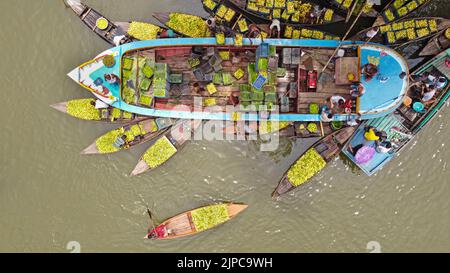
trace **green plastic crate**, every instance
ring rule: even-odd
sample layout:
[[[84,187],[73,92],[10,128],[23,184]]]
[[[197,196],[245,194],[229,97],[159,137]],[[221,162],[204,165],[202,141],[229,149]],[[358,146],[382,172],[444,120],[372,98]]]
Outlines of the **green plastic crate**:
[[[144,95],[141,95],[139,99],[139,103],[145,105],[150,106],[152,101],[152,97]]]
[[[243,101],[251,101],[252,97],[251,92],[247,91],[241,91],[240,94],[240,100]]]
[[[215,73],[214,74],[213,79],[213,83],[217,85],[222,85],[223,81],[222,73],[221,72],[217,72]]]

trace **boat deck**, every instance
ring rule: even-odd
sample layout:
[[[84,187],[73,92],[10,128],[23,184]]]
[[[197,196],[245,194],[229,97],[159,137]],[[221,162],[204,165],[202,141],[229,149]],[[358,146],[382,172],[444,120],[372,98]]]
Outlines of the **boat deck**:
[[[167,98],[154,98],[150,107],[169,110],[181,105],[194,109],[196,103],[195,99],[200,97],[204,100],[213,99],[216,107],[215,111],[224,111],[227,105],[231,105],[230,96],[234,94],[240,94],[241,86],[249,84],[248,66],[256,61],[255,47],[234,48],[217,46],[212,56],[218,56],[224,52],[229,53],[229,58],[220,61],[218,67],[207,68],[203,62],[199,69],[213,75],[219,73],[223,75],[227,74],[233,80],[227,84],[215,84],[216,91],[213,95],[208,92],[206,86],[208,82],[198,79],[188,61],[195,55],[193,47],[164,48],[150,49],[130,53],[125,56],[134,59],[137,67],[133,67],[132,73],[137,75],[133,78],[133,88],[139,87],[143,78],[139,73],[143,62],[139,58],[144,58],[146,63],[155,64],[166,64],[170,74],[182,75],[182,82],[170,84]],[[277,96],[277,103],[280,103],[280,99],[284,96],[289,98],[289,108],[283,112],[309,114],[309,104],[328,105],[330,96],[339,95],[348,100],[352,99],[349,92],[351,82],[346,79],[348,73],[358,74],[360,69],[356,50],[348,48],[346,51],[343,64],[338,61],[330,64],[317,82],[317,88],[310,90],[307,85],[307,71],[321,71],[333,53],[333,49],[303,50],[297,65],[289,64],[283,64],[283,49],[277,49],[278,61],[277,66],[285,69],[285,76],[278,76],[274,85],[274,91]],[[152,96],[152,88],[147,91],[134,92],[134,104],[139,105],[141,95]],[[240,68],[244,73],[243,77],[238,79],[232,75]],[[345,77],[340,76],[345,72]],[[336,77],[341,79],[339,83]],[[199,56],[204,58],[209,56]],[[304,73],[303,77],[300,73]]]

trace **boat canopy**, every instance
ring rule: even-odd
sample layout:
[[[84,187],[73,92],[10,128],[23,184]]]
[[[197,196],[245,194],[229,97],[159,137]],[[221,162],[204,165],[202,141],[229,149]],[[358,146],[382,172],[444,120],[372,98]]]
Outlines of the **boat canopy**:
[[[407,90],[409,73],[407,63],[397,52],[382,45],[351,41],[345,41],[321,40],[268,39],[263,42],[278,49],[295,48],[311,51],[327,49],[333,51],[336,47],[351,48],[359,53],[354,57],[360,82],[365,88],[365,93],[356,100],[356,110],[353,114],[344,113],[335,115],[333,119],[345,121],[359,116],[363,119],[370,119],[384,116],[392,112],[400,105]],[[215,38],[178,38],[176,39],[162,39],[142,41],[125,44],[105,51],[92,60],[71,71],[68,76],[78,83],[92,92],[101,100],[117,108],[140,115],[190,119],[236,120],[236,114],[223,111],[210,111],[186,109],[179,110],[148,107],[126,103],[122,97],[122,89],[124,84],[120,82],[122,77],[123,57],[130,52],[140,50],[167,47],[173,48],[180,47],[192,47],[196,46],[213,47],[217,46]],[[271,115],[269,119],[273,120],[294,121],[320,121],[320,115],[315,113],[283,112]],[[367,81],[361,75],[361,69],[368,63],[375,64],[378,68],[379,72],[375,78]],[[259,113],[242,111],[239,115],[239,119],[255,121],[259,119]],[[261,39],[245,39],[241,42],[243,47],[256,47],[262,44]],[[105,74],[119,75],[118,82],[104,80]],[[108,55],[114,56],[114,61],[106,66],[103,58]],[[236,47],[233,39],[227,38],[223,46]],[[319,83],[321,79],[321,71],[317,71]],[[345,73],[344,78],[348,77],[347,72],[343,69],[341,73]],[[335,70],[339,70],[338,63]]]

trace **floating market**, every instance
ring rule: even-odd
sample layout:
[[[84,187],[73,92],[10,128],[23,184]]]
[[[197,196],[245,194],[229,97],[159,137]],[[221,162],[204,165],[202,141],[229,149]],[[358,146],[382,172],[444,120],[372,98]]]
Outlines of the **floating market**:
[[[98,138],[81,154],[111,154],[149,143],[130,176],[135,176],[161,167],[190,143],[196,131],[207,121],[228,121],[220,130],[227,135],[240,135],[249,142],[253,133],[260,137],[274,135],[293,138],[317,138],[314,144],[306,149],[284,173],[272,194],[276,200],[308,182],[341,154],[369,176],[379,171],[401,151],[437,114],[447,102],[450,95],[450,19],[438,17],[410,17],[411,13],[424,7],[431,0],[400,0],[375,2],[362,0],[329,0],[319,5],[314,1],[276,0],[200,0],[209,18],[178,12],[154,12],[154,16],[162,26],[141,21],[113,22],[94,9],[78,1],[66,0],[66,4],[94,33],[113,46],[75,68],[67,75],[93,96],[51,105],[55,109],[78,119],[121,124]],[[228,221],[247,208],[245,204],[223,202],[205,206],[182,213],[158,224],[154,223],[151,212],[147,208],[152,224],[145,238],[154,240],[178,238],[208,230]],[[324,25],[344,22],[352,23],[345,33],[323,29]],[[415,51],[406,58],[398,48],[416,45]],[[407,65],[412,57],[425,57],[417,66]],[[354,25],[360,18],[371,21],[363,27]]]

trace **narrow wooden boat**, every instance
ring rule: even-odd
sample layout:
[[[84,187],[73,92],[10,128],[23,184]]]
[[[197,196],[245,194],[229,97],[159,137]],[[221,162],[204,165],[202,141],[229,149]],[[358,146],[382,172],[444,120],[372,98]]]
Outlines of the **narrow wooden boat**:
[[[78,0],[64,0],[66,6],[70,7],[74,12],[83,22],[90,29],[105,41],[112,45],[116,45],[114,38],[123,35],[126,37],[120,43],[125,43],[142,40],[173,37],[173,35],[165,29],[159,26],[145,22],[114,22],[108,19],[99,12]],[[99,28],[99,24],[103,23],[104,25]]]
[[[437,90],[433,98],[434,101],[422,110],[416,109],[413,107],[416,102],[420,102],[421,98],[417,95],[415,87],[411,87],[408,92],[408,96],[403,105],[395,112],[385,117],[375,119],[364,122],[357,130],[352,138],[343,149],[343,153],[357,166],[367,175],[372,175],[384,167],[395,155],[399,154],[408,143],[428,124],[429,124],[446,103],[450,95],[450,49],[447,49],[422,66],[415,70],[412,74],[416,76],[421,75],[426,71],[437,78],[444,77],[446,81],[445,85]],[[360,147],[365,146],[374,148],[376,143],[364,141],[365,126],[370,126],[381,132],[385,132],[387,140],[392,144],[392,149],[387,153],[380,153],[377,149],[372,158],[367,161],[358,161],[356,156]]]
[[[154,240],[173,239],[196,234],[216,227],[232,219],[248,207],[246,204],[228,203],[221,203],[202,207],[185,212],[168,219],[153,229],[149,229],[146,238]]]
[[[201,123],[201,120],[180,120],[174,125],[152,144],[142,156],[135,168],[130,175],[135,176],[150,170],[153,170],[164,164],[177,153],[187,145],[192,138],[194,132]]]
[[[113,130],[101,136],[92,144],[82,151],[82,154],[107,154],[127,150],[138,145],[154,139],[167,131],[172,125],[174,121],[170,119],[160,118],[154,119],[150,118],[142,121],[135,121],[124,126]],[[122,138],[125,142],[121,144],[115,143],[118,138]]]
[[[450,47],[450,28],[446,28],[446,29],[441,31],[433,37],[421,51],[418,56],[427,56],[436,55],[446,49]]]
[[[386,6],[377,18],[373,26],[377,26],[395,22],[409,16],[413,12],[424,6],[432,0],[393,0],[390,4]]]
[[[290,121],[321,121],[321,116],[317,112],[310,113],[310,104],[315,103],[321,106],[333,95],[339,95],[352,102],[353,107],[351,113],[337,113],[333,119],[345,121],[360,114],[362,119],[370,119],[389,114],[400,105],[407,90],[408,78],[399,76],[403,72],[408,74],[408,67],[402,56],[387,47],[360,42],[346,41],[322,40],[292,39],[243,39],[239,45],[233,39],[227,39],[221,43],[214,38],[179,38],[150,40],[127,44],[107,50],[94,59],[78,67],[68,74],[71,78],[103,101],[115,107],[141,115],[185,119],[228,120],[259,120],[261,111],[271,111],[269,120]],[[368,81],[360,70],[369,63],[376,65],[383,80],[374,79]],[[365,94],[353,99],[350,94],[351,85],[357,80],[365,87]],[[122,84],[110,84],[101,78],[106,74],[117,75]],[[128,98],[129,93],[150,98],[147,104],[137,103],[138,98]],[[324,67],[339,45],[341,57],[334,58],[330,65]],[[104,64],[105,57],[113,55],[115,62],[110,68]]]
[[[305,1],[297,2],[299,1],[281,0],[224,0],[224,2],[228,2],[241,9],[242,13],[251,15],[256,17],[263,21],[268,22],[274,19],[278,19],[283,23],[298,25],[321,25],[338,22],[344,20],[344,18],[336,14],[333,9],[328,8],[319,5],[313,2]]]
[[[395,22],[379,26],[379,30],[375,37],[369,40],[372,42],[393,46],[397,46],[401,45],[403,46],[429,38],[441,31],[447,29],[450,25],[450,19],[448,19],[437,17],[420,17],[422,18],[406,19],[400,20]],[[368,40],[366,34],[374,27],[370,27],[357,33],[351,40]]]
[[[361,11],[362,8],[363,10],[361,16],[364,17],[372,18],[377,17],[379,13],[372,7],[366,4],[368,2],[365,0],[326,0],[334,7],[335,7],[343,13],[347,13],[347,17],[349,12],[353,11],[352,15],[358,15]]]
[[[306,182],[323,169],[327,163],[334,159],[339,154],[346,143],[355,131],[355,127],[346,127],[332,133],[316,142],[312,147],[302,154],[283,176],[279,182],[278,186],[272,194],[272,198],[276,198],[293,190]]]
[[[97,121],[107,122],[114,123],[122,123],[147,119],[148,117],[138,115],[122,110],[113,107],[109,107],[105,109],[96,109],[95,106],[96,99],[92,98],[87,98],[85,99],[80,99],[72,100],[51,105],[50,106],[55,109],[61,112],[68,114],[73,117],[84,120]]]

